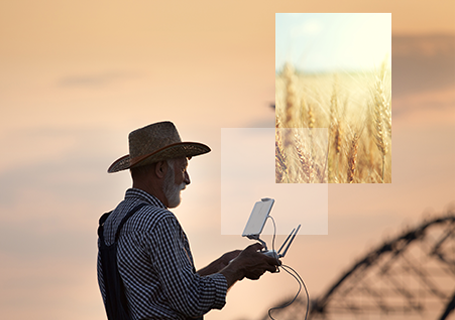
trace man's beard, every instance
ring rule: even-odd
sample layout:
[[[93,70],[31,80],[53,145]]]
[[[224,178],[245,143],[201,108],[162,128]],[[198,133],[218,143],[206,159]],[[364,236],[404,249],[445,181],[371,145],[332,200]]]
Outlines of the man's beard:
[[[168,204],[168,208],[174,208],[178,206],[181,202],[180,191],[185,189],[186,185],[183,181],[182,184],[178,185],[175,182],[175,175],[172,161],[168,161],[168,167],[169,169],[166,174],[163,185],[163,191],[166,197]]]

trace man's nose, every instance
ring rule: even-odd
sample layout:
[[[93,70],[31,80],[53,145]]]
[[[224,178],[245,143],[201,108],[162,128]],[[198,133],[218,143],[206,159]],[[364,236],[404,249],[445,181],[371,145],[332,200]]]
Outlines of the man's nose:
[[[187,171],[185,171],[184,180],[185,184],[188,185],[192,182],[191,181],[189,175]]]

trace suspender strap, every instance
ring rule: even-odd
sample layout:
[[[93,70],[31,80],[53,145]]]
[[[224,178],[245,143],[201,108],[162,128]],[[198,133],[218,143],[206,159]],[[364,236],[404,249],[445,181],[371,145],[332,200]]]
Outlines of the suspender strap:
[[[121,221],[117,229],[115,236],[114,242],[116,243],[118,240],[120,233],[121,230],[124,224],[131,216],[147,204],[145,203],[141,203],[132,209]],[[102,215],[99,220],[98,235],[103,245],[104,243],[104,224],[106,220],[113,211],[111,211]]]
[[[115,236],[115,242],[117,242],[120,234],[120,232],[123,226],[130,217],[139,210],[146,205],[148,204],[146,203],[141,203],[132,209],[121,221],[117,229]]]
[[[127,220],[135,213],[148,203],[141,203],[132,209],[121,221],[116,231],[115,240],[111,245],[107,246],[104,240],[104,223],[111,212],[105,214],[100,218],[98,231],[99,239],[99,251],[105,291],[105,307],[107,316],[109,320],[130,320],[131,316],[125,293],[123,282],[120,276],[117,264],[117,244],[121,229]]]

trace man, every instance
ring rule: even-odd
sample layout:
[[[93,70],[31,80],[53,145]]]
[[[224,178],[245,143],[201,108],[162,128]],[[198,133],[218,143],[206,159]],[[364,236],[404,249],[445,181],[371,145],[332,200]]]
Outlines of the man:
[[[259,244],[251,245],[242,251],[238,250],[226,253],[203,269],[196,272],[188,240],[180,224],[174,214],[167,209],[180,205],[180,192],[190,184],[190,178],[187,171],[188,159],[209,152],[210,148],[204,144],[192,142],[182,142],[175,126],[170,122],[159,122],[131,132],[129,136],[129,154],[115,161],[107,171],[114,172],[130,169],[133,182],[132,188],[126,191],[125,198],[108,217],[104,224],[104,242],[108,245],[114,242],[115,234],[123,218],[140,203],[146,204],[129,218],[120,230],[117,249],[117,265],[127,299],[128,308],[132,319],[187,319],[201,317],[211,309],[220,309],[224,306],[227,291],[235,282],[244,278],[257,279],[266,271],[275,272],[279,261],[258,252],[263,247]],[[106,291],[99,257],[98,262],[98,274],[100,289],[106,304]]]

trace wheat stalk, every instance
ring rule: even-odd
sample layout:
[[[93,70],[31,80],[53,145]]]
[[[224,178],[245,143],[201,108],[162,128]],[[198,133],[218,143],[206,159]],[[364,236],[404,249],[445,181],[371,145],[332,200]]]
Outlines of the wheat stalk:
[[[276,165],[275,169],[276,177],[276,183],[279,183],[283,181],[285,176],[287,176],[287,171],[288,171],[286,163],[286,158],[284,153],[283,150],[282,142],[280,130],[279,128],[281,123],[280,121],[280,117],[276,116],[275,142],[275,161]]]
[[[286,84],[286,95],[285,112],[284,127],[289,128],[293,128],[293,123],[294,115],[297,109],[296,102],[296,97],[295,78],[294,71],[292,67],[288,64],[284,68],[284,73]]]
[[[384,63],[381,69],[380,75],[376,77],[375,89],[373,97],[374,101],[373,111],[374,127],[374,135],[376,144],[378,148],[382,155],[382,182],[384,182],[385,164],[385,158],[388,152],[389,145],[387,135],[387,130],[388,122],[390,125],[390,131],[391,129],[391,122],[385,120],[389,117],[387,109],[389,108],[388,102],[385,95],[384,88],[385,67]]]
[[[351,141],[350,146],[348,158],[348,162],[347,181],[349,183],[353,183],[354,179],[355,171],[356,173],[357,157],[358,149],[359,135],[355,132],[354,135]]]
[[[312,156],[307,153],[303,150],[302,144],[298,136],[296,136],[296,149],[299,161],[299,163],[304,175],[304,181],[309,183],[313,182],[313,165],[314,167]]]

